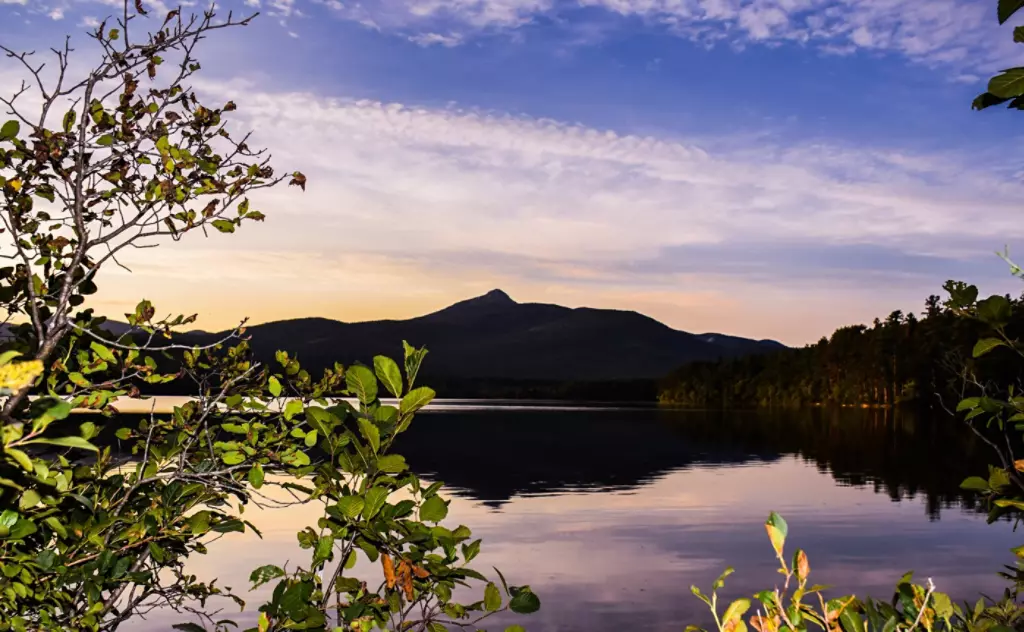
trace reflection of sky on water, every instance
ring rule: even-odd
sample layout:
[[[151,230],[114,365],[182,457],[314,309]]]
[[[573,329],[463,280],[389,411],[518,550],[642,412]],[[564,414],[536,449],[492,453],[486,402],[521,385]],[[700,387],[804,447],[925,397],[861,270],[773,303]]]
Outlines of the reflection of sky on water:
[[[922,509],[923,499],[895,502],[869,488],[838,485],[829,474],[800,459],[788,455],[776,461],[720,466],[697,465],[672,471],[631,490],[517,496],[497,509],[470,498],[454,495],[448,522],[468,524],[485,543],[476,568],[499,567],[513,584],[530,584],[544,602],[541,612],[521,622],[530,630],[681,630],[687,623],[705,621],[702,605],[688,592],[690,583],[706,587],[729,564],[737,569],[725,592],[729,598],[771,586],[778,577],[762,524],[770,509],[781,512],[790,523],[790,545],[807,549],[815,581],[842,586],[845,591],[888,598],[895,579],[911,568],[922,578],[931,576],[940,588],[961,599],[1002,592],[1002,581],[994,574],[1013,557],[1007,550],[1020,543],[1007,524],[987,525],[982,517],[957,510],[944,511],[940,521],[930,521]],[[250,570],[263,564],[307,559],[296,543],[295,532],[306,524],[315,524],[317,513],[313,507],[297,507],[277,512],[246,511],[246,516],[263,530],[263,541],[250,534],[233,534],[211,547],[211,554],[190,560],[189,569],[205,577],[219,577],[222,585],[245,587]],[[155,616],[136,629],[164,629],[176,620]],[[268,591],[247,599],[253,612]],[[487,627],[500,630],[510,619],[501,619]],[[256,618],[248,611],[236,620],[251,622]]]

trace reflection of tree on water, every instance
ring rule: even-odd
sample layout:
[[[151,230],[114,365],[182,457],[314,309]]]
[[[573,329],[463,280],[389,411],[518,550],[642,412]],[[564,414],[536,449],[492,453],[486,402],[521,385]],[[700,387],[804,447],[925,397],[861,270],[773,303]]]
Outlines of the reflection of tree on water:
[[[612,411],[501,411],[439,412],[422,416],[396,446],[414,468],[461,489],[468,496],[497,507],[515,495],[577,490],[621,489],[640,486],[671,471],[702,465],[725,465],[773,461],[789,455],[800,456],[845,485],[870,486],[896,500],[925,496],[928,515],[937,520],[941,509],[956,506],[975,509],[975,500],[962,494],[958,486],[966,476],[987,472],[988,447],[953,420],[916,418],[909,413],[880,410],[812,410],[779,412],[695,411],[636,409]]]

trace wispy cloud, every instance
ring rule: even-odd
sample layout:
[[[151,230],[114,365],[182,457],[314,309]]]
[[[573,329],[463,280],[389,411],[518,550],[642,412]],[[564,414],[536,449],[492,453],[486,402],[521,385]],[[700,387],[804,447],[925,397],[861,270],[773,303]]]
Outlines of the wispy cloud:
[[[272,292],[261,303],[256,288],[283,273],[282,292],[307,296],[293,310],[297,316],[332,292],[351,298],[354,279],[388,277],[389,283],[374,283],[374,301],[396,301],[402,295],[453,298],[500,285],[531,299],[580,296],[579,302],[647,308],[683,328],[730,330],[800,342],[851,318],[869,318],[894,307],[912,308],[950,276],[999,277],[1003,270],[991,252],[1005,243],[1019,244],[1024,236],[1018,220],[1024,185],[992,175],[974,156],[973,164],[950,155],[909,153],[890,148],[842,148],[828,145],[721,147],[710,141],[635,136],[548,120],[477,111],[322,98],[309,93],[275,93],[239,82],[201,86],[211,98],[239,101],[245,126],[256,128],[258,141],[274,149],[276,165],[306,171],[310,182],[306,194],[282,187],[253,201],[269,215],[268,224],[240,231],[219,255],[246,269],[233,283],[244,295],[246,274],[252,279],[247,307],[281,317],[282,305]],[[757,300],[760,319],[756,325],[693,307],[694,302],[712,306],[738,301],[745,305],[737,313],[748,314]],[[214,263],[189,266],[191,248],[209,248],[198,241],[181,244],[172,262],[179,275],[195,277]],[[791,315],[798,302],[808,317],[795,323]]]
[[[359,3],[336,0],[243,0],[247,6],[262,7],[293,31],[287,20],[305,15],[303,5],[322,5],[338,18],[353,21],[425,45],[456,46],[484,33],[509,32],[543,20],[577,30],[585,28],[586,19],[579,8],[600,9],[612,15],[639,20],[653,28],[665,29],[679,37],[708,46],[775,46],[786,43],[808,47],[821,53],[846,55],[858,52],[892,53],[914,62],[935,66],[949,66],[960,71],[987,70],[1014,57],[1013,44],[1005,30],[995,24],[993,3],[974,0],[931,0],[927,2],[907,2],[903,0],[367,0]],[[62,14],[75,6],[64,0],[0,0],[2,4],[22,4],[41,14]],[[74,5],[108,5],[110,0],[81,0]],[[970,77],[969,72],[957,72],[956,78]],[[158,0],[153,0],[152,5],[165,6]]]
[[[808,46],[823,52],[837,54],[865,51],[899,54],[912,61],[932,65],[964,66],[969,59],[987,66],[1012,55],[1012,42],[995,24],[993,4],[971,0],[933,0],[929,2],[906,2],[902,0],[577,0],[405,0],[394,2],[359,3],[339,9],[339,14],[354,19],[369,20],[383,28],[415,30],[422,35],[444,24],[470,31],[515,29],[542,17],[561,18],[582,6],[602,9],[622,16],[637,18],[704,45],[776,45],[787,42]]]
[[[453,47],[462,43],[462,37],[457,34],[449,34],[447,35],[431,32],[429,33],[418,34],[409,36],[409,40],[421,46],[425,46],[439,45],[447,47]]]

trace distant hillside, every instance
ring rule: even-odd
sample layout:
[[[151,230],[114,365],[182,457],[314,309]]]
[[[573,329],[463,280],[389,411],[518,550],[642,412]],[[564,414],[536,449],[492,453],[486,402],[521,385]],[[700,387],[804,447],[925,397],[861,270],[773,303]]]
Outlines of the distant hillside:
[[[687,362],[748,355],[785,348],[777,342],[752,340],[717,334],[693,334],[676,330],[636,312],[585,308],[573,309],[556,305],[516,302],[499,289],[458,303],[434,313],[412,319],[349,323],[320,318],[304,318],[267,323],[247,328],[257,357],[268,361],[279,348],[297,354],[304,366],[315,369],[337,363],[370,362],[375,354],[400,355],[402,339],[430,350],[424,370],[424,377],[463,379],[582,381],[658,379]],[[201,342],[217,335],[195,332],[188,336]]]
[[[722,406],[744,408],[812,405],[873,406],[912,405],[924,408],[938,408],[943,401],[948,408],[961,399],[963,386],[959,368],[966,358],[972,358],[974,346],[985,330],[977,321],[962,317],[941,304],[939,296],[930,296],[920,317],[896,310],[883,320],[875,319],[872,324],[840,327],[829,337],[802,348],[710,362],[689,363],[672,372],[659,384],[659,399],[664,402],[703,408]],[[994,353],[969,361],[975,379],[982,384],[993,383],[1021,373],[1004,355]],[[1008,330],[1009,338],[1024,336],[1024,297],[1009,300],[1013,310]]]

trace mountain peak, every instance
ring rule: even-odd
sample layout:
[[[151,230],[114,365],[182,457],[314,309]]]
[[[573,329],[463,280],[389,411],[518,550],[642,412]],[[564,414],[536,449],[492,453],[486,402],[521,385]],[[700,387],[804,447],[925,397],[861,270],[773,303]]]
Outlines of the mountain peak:
[[[479,296],[463,300],[432,314],[429,314],[423,318],[438,319],[464,318],[468,316],[475,318],[481,316],[501,312],[518,304],[503,291],[496,289]]]
[[[505,292],[499,289],[494,289],[483,295],[469,300],[475,303],[504,304],[515,304],[516,302]]]

